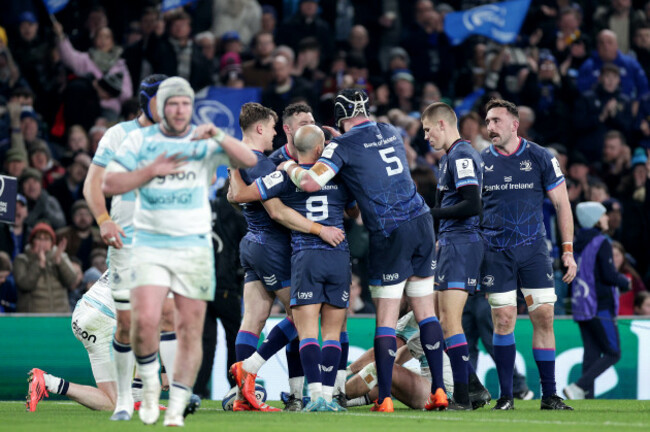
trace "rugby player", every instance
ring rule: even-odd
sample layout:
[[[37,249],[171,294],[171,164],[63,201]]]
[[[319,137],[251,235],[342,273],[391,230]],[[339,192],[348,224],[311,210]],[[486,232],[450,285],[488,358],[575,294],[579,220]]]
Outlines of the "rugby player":
[[[179,344],[164,425],[169,426],[183,426],[184,414],[201,360],[201,341],[206,301],[214,297],[215,282],[211,234],[211,213],[208,197],[208,189],[215,171],[218,154],[225,151],[237,166],[253,166],[257,161],[255,154],[242,143],[211,124],[195,127],[190,124],[194,93],[188,82],[181,77],[172,77],[160,84],[157,94],[156,107],[162,123],[131,132],[107,168],[102,187],[105,194],[114,195],[137,189],[131,279],[135,288],[131,289],[132,317],[131,337],[138,371],[143,383],[143,400],[138,414],[145,425],[156,423],[160,413],[158,402],[160,394],[158,351],[159,339],[157,335],[164,301],[170,290],[174,293],[175,326]]]
[[[276,165],[289,160],[298,161],[297,154],[294,144],[294,135],[300,127],[310,124],[315,124],[312,108],[307,104],[303,102],[298,102],[287,105],[282,114],[283,130],[287,139],[287,143],[283,146],[275,150],[268,158]]]
[[[494,325],[494,356],[500,384],[500,396],[493,410],[514,410],[513,389],[513,372],[516,356],[514,333],[517,311],[517,288],[521,290],[526,302],[533,327],[533,355],[538,367],[542,389],[541,410],[571,410],[556,393],[555,368],[555,340],[553,326],[555,295],[553,271],[545,236],[542,208],[545,194],[555,207],[562,243],[562,262],[567,269],[562,281],[568,284],[575,278],[577,268],[573,255],[573,218],[564,178],[558,161],[548,150],[517,135],[519,116],[517,107],[511,102],[493,98],[486,105],[486,123],[491,145],[481,152],[484,168],[482,196],[483,212],[481,227],[486,246],[481,272],[481,286],[488,294]]]

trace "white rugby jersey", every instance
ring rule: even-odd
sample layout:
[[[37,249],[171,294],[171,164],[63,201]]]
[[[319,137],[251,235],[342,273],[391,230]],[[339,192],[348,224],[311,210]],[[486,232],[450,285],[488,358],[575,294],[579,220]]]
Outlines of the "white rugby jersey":
[[[109,270],[107,270],[102,275],[81,298],[106,315],[112,318],[116,318],[116,311],[113,298],[112,296],[108,278]]]
[[[165,153],[169,156],[179,154],[187,159],[185,165],[179,168],[179,173],[155,178],[139,187],[136,191],[134,222],[134,246],[143,246],[165,248],[203,246],[210,246],[211,220],[211,209],[208,196],[208,190],[218,163],[218,154],[224,152],[213,139],[192,141],[196,127],[192,126],[189,132],[181,137],[167,136],[162,133],[159,124],[129,132],[113,161],[129,171],[140,169],[150,164],[160,155]]]
[[[103,168],[105,168],[114,157],[119,149],[128,133],[141,127],[137,119],[119,123],[109,128],[99,142],[97,150],[93,159],[93,163]],[[121,195],[112,196],[110,216],[124,231],[127,237],[122,238],[125,247],[130,247],[132,242],[133,230],[133,218],[135,202],[136,197],[135,192],[131,191]]]

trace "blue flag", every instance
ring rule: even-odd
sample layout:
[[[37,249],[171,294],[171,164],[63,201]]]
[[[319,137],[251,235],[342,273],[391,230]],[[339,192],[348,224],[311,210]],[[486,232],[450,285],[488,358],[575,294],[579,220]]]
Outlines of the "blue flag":
[[[460,12],[449,13],[445,16],[444,29],[452,44],[457,45],[461,43],[469,36],[474,34],[486,36],[502,44],[507,44],[515,41],[530,5],[530,0],[513,0],[500,3],[495,3],[481,6]]]
[[[46,8],[48,10],[49,14],[54,14],[58,12],[67,6],[69,0],[43,0]]]
[[[180,7],[181,7],[195,0],[163,0],[162,3],[161,11],[163,12]]]
[[[15,220],[15,215],[17,196],[17,178],[1,175],[0,176],[0,222],[14,224]]]
[[[217,87],[207,87],[197,93],[195,99],[194,112],[192,120],[194,124],[201,124],[211,122],[228,134],[239,139],[243,138],[239,123],[239,116],[242,105],[248,102],[259,102],[261,98],[261,88],[247,88],[237,89]]]

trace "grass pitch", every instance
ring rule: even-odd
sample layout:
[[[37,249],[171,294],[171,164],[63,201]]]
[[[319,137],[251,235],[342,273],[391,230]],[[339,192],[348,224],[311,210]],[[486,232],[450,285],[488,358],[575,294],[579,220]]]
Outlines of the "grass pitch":
[[[422,412],[409,409],[398,403],[395,404],[396,411],[391,414],[369,413],[369,407],[352,408],[347,413],[242,413],[222,412],[220,401],[203,401],[202,406],[196,413],[186,419],[185,429],[189,431],[232,431],[289,432],[294,431],[315,432],[404,431],[425,430],[429,432],[437,430],[496,432],[514,431],[519,432],[564,432],[600,432],[606,430],[642,432],[650,430],[650,401],[624,400],[569,401],[576,411],[540,411],[539,400],[527,401],[516,400],[516,411],[494,412],[487,407],[471,412]],[[41,431],[45,432],[72,431],[94,432],[115,431],[138,431],[162,428],[162,417],[155,426],[143,426],[136,414],[131,422],[109,422],[110,413],[92,411],[72,402],[45,401],[40,402],[35,413],[26,413],[24,403],[14,402],[0,402],[0,431]],[[272,402],[277,407],[282,403]]]

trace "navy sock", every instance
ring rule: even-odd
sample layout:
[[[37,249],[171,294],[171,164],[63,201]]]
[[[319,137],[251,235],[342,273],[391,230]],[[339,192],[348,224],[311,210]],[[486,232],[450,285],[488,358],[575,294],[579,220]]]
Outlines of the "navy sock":
[[[542,397],[545,398],[556,394],[555,367],[555,349],[549,348],[533,348],[533,355],[539,371],[540,379],[542,390]]]
[[[236,361],[242,361],[246,359],[252,355],[257,349],[257,345],[259,340],[259,336],[254,334],[250,332],[240,330],[237,334],[235,345],[236,357]]]
[[[513,376],[515,363],[516,351],[514,333],[503,335],[493,333],[494,357],[500,385],[500,397],[513,398]]]
[[[301,362],[300,351],[300,341],[296,336],[290,343],[286,345],[286,351],[288,371],[288,377],[291,378],[300,377],[304,376],[304,374]]]
[[[390,397],[391,393],[392,377],[392,371],[397,349],[396,340],[396,332],[394,328],[388,327],[377,327],[374,341],[375,359],[378,378],[378,384],[379,390],[378,403],[381,404],[386,397]]]
[[[339,341],[333,340],[327,340],[323,342],[322,353],[322,380],[323,386],[327,386],[334,387],[337,372],[342,350]]]
[[[431,389],[433,394],[439,388],[445,389],[442,370],[443,370],[443,358],[444,342],[442,329],[439,320],[433,315],[432,317],[426,318],[419,322],[420,334],[421,343],[430,368],[432,379]]]
[[[454,385],[454,392],[453,396],[455,401],[462,404],[469,404],[468,381],[468,373],[469,353],[465,335],[461,333],[451,336],[445,340],[447,347],[447,353],[450,360],[452,370]]]
[[[340,340],[341,352],[339,364],[338,366],[338,370],[345,370],[347,367],[349,351],[349,339],[347,331],[345,331],[340,333]]]
[[[295,325],[289,318],[285,318],[273,328],[267,336],[262,344],[257,351],[264,360],[267,360],[284,347],[292,340],[297,337],[297,331]]]
[[[313,338],[306,338],[300,341],[300,349],[299,347],[301,361],[305,376],[309,384],[322,383],[320,367],[322,363],[322,358],[321,349],[317,339]]]

